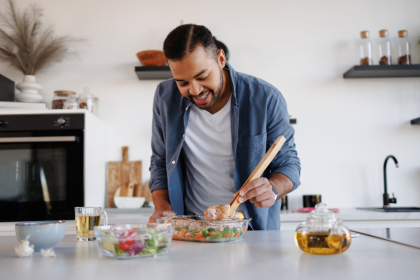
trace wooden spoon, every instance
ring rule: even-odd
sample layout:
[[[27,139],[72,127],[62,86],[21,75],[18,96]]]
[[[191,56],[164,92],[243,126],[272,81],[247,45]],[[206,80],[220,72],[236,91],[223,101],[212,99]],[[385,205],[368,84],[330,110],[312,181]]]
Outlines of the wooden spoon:
[[[277,139],[266,153],[259,163],[248,178],[241,188],[235,195],[233,199],[230,203],[230,213],[231,217],[234,214],[241,203],[239,201],[239,195],[240,191],[244,189],[250,182],[260,177],[271,162],[280,150],[281,148],[284,144],[286,140],[286,138],[280,135]]]

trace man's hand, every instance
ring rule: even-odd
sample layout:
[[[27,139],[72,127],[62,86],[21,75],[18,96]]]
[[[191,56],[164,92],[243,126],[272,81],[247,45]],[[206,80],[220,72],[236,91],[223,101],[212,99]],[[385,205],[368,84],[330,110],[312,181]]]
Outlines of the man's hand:
[[[265,208],[271,207],[276,201],[274,197],[271,184],[267,178],[261,177],[263,178],[258,178],[252,181],[241,191],[239,195],[240,195],[239,202],[242,203],[248,200],[256,206],[258,207]]]
[[[156,223],[156,218],[159,217],[165,217],[174,216],[176,215],[173,211],[169,210],[162,211],[158,210],[156,211],[155,211],[149,219],[149,223]]]
[[[266,208],[271,207],[275,203],[277,199],[283,197],[293,189],[293,184],[291,180],[286,176],[282,174],[274,174],[268,179],[263,177],[254,180],[249,183],[240,193],[239,203],[242,203],[248,200],[252,203],[257,207]],[[276,190],[277,190],[278,194],[276,198],[274,197],[271,183]]]
[[[172,210],[169,199],[169,193],[167,189],[160,189],[152,192],[152,195],[155,206],[155,210],[156,209],[152,215],[149,219],[149,223],[156,223],[156,218],[159,217],[163,217],[174,216],[176,215]]]

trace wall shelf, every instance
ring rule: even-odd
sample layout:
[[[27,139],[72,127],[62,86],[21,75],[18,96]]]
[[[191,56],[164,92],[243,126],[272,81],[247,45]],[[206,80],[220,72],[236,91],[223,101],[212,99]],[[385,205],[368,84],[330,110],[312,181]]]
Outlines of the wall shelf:
[[[359,66],[355,66],[350,69],[345,73],[343,74],[343,78],[347,79],[348,78],[387,78],[410,77],[420,77],[420,64],[413,65],[381,65]]]
[[[415,119],[411,120],[411,124],[414,125],[420,125],[420,118]]]
[[[149,80],[153,79],[164,80],[169,79],[173,77],[171,72],[169,68],[169,66],[138,66],[134,68],[137,75],[140,80]]]

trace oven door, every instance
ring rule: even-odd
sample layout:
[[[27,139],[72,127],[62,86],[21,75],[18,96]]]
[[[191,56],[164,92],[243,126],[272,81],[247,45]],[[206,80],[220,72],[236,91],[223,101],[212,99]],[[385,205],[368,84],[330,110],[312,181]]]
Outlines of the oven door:
[[[84,201],[83,190],[83,131],[46,131],[42,132],[0,132],[0,221],[26,221],[43,220],[74,219],[74,207],[83,205]]]

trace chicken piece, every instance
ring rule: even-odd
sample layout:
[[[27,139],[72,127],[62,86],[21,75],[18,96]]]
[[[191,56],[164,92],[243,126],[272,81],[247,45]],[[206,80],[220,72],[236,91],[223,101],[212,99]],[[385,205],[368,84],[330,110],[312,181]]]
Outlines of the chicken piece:
[[[204,214],[205,214],[207,220],[221,220],[226,219],[230,217],[230,206],[229,204],[226,204],[222,205],[215,205],[210,207],[206,210]]]
[[[188,227],[192,221],[193,220],[188,220],[190,219],[186,220],[182,219],[183,220],[177,220],[175,224],[175,226],[183,228],[184,227]]]
[[[206,228],[203,221],[192,221],[189,226],[188,229],[188,230],[192,230],[196,231],[206,229]]]

